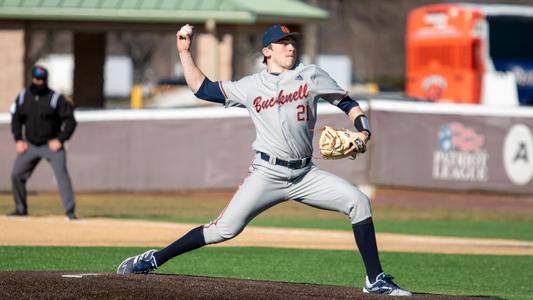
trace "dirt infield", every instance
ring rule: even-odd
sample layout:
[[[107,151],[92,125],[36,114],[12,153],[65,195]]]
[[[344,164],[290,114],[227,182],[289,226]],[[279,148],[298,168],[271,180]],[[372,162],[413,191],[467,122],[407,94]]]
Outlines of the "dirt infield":
[[[63,299],[261,299],[352,299],[385,298],[378,296],[363,294],[359,288],[335,286],[264,281],[241,280],[233,279],[159,274],[155,275],[132,275],[128,276],[105,273],[88,274],[69,272],[0,272],[0,299],[44,298]],[[4,228],[0,239],[0,245],[44,245],[67,246],[163,246],[195,226],[190,224],[183,224],[105,219],[84,219],[77,221],[68,221],[63,217],[32,217],[16,218],[0,217],[0,228]],[[444,238],[386,234],[378,234],[378,241],[382,251],[457,253],[479,253],[520,254],[533,255],[533,242],[498,240]],[[294,248],[339,249],[354,250],[353,233],[337,231],[248,227],[242,234],[233,240],[226,242],[221,246],[257,246]],[[445,295],[416,294],[414,298],[427,299],[478,299],[481,297],[456,297]],[[141,242],[135,238],[140,235],[147,238]]]
[[[68,221],[63,217],[25,217],[15,218],[1,216],[0,221],[0,228],[3,228],[3,233],[0,237],[0,245],[55,246],[128,246],[163,247],[196,226],[192,224],[182,224],[144,221],[105,219],[98,218],[75,221]],[[377,237],[380,251],[437,253],[456,254],[482,254],[533,255],[533,242],[498,239],[482,239],[447,237],[419,236],[386,233],[378,233]],[[309,249],[353,250],[355,246],[352,232],[346,231],[255,227],[250,226],[234,239],[218,245],[215,247],[248,246]],[[139,241],[138,236],[144,236],[143,240]]]
[[[371,296],[363,294],[361,290],[356,288],[324,285],[286,283],[282,282],[243,280],[222,278],[169,275],[120,275],[105,273],[40,272],[1,272],[0,277],[0,298],[7,299],[39,298],[50,299],[292,299],[382,299],[388,296]],[[482,297],[464,297],[441,295],[415,294],[414,299],[479,299]]]
[[[164,274],[150,275],[124,276],[108,273],[87,274],[71,272],[0,272],[0,299],[46,298],[61,299],[171,299],[356,299],[387,298],[362,294],[360,288],[320,285],[191,276],[169,275]],[[21,218],[9,218],[0,216],[0,245],[97,246],[124,246],[163,247],[197,225],[97,218],[83,218],[79,221],[69,222],[62,216],[36,216]],[[477,212],[508,215],[522,219],[533,211],[533,197],[520,197],[501,195],[400,191],[393,189],[381,189],[374,192],[374,201],[380,208],[377,212],[383,215],[391,208],[395,213],[406,207],[423,212],[427,209],[441,208],[446,211],[473,214]],[[377,233],[380,251],[487,254],[533,255],[533,242],[498,239],[475,239]],[[353,250],[355,243],[351,232],[343,231],[254,227],[250,225],[235,239],[217,246],[248,246],[317,249],[332,249]],[[414,298],[435,299],[479,299],[484,297],[457,297],[445,295],[416,294]],[[142,241],[133,238],[140,235],[144,237]],[[213,194],[208,194],[206,198],[214,198]]]

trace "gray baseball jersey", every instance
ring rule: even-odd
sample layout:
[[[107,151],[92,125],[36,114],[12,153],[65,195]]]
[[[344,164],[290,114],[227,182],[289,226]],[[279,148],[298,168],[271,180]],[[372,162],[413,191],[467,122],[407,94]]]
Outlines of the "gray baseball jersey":
[[[299,64],[295,69],[276,75],[270,74],[266,70],[243,78],[237,82],[227,81],[221,82],[221,88],[226,98],[226,107],[234,106],[247,107],[256,129],[256,139],[252,146],[254,150],[264,152],[285,159],[299,159],[312,156],[312,145],[313,131],[316,120],[316,104],[320,97],[335,105],[347,94],[326,72],[314,65]]]
[[[271,74],[265,70],[245,77],[238,81],[223,81],[219,83],[226,100],[226,107],[242,107],[248,110],[256,129],[256,139],[251,147],[258,153],[250,169],[250,174],[244,181],[228,205],[216,220],[204,226],[204,237],[207,244],[217,243],[232,238],[241,232],[249,221],[266,209],[289,199],[295,200],[314,207],[341,212],[348,216],[353,224],[372,216],[368,198],[349,182],[331,173],[321,170],[310,161],[313,153],[313,132],[316,121],[318,99],[324,99],[336,106],[347,94],[328,74],[317,66],[300,64],[295,68],[277,75]],[[279,160],[302,162],[297,168],[278,164]]]

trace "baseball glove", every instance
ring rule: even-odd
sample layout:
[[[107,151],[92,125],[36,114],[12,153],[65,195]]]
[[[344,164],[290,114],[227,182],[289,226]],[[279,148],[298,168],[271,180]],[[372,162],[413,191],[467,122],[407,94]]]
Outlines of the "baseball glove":
[[[357,154],[366,152],[366,145],[367,137],[364,133],[360,133],[353,132],[347,129],[339,130],[329,126],[325,126],[325,127],[321,134],[319,142],[320,152],[323,157],[327,159],[340,159],[345,158],[356,159]]]

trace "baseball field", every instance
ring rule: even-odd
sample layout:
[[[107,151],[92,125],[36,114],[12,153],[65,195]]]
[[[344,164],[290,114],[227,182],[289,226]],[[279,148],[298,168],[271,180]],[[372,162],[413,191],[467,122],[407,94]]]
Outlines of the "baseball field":
[[[309,208],[299,203],[289,202],[276,206],[258,217],[236,238],[223,244],[206,247],[171,260],[152,275],[119,276],[114,274],[115,268],[125,258],[152,248],[164,247],[198,224],[206,223],[217,216],[232,196],[232,191],[156,193],[121,193],[77,194],[79,221],[67,221],[62,213],[60,199],[56,193],[36,193],[29,196],[30,217],[14,218],[0,216],[0,298],[123,298],[288,299],[349,299],[366,297],[360,292],[364,278],[364,267],[355,247],[348,220],[340,214]],[[372,191],[372,200],[380,254],[385,271],[395,276],[397,283],[415,292],[415,297],[436,299],[477,298],[533,299],[533,197],[501,194],[451,193],[380,188]],[[0,213],[4,214],[12,210],[13,205],[10,193],[0,194]]]

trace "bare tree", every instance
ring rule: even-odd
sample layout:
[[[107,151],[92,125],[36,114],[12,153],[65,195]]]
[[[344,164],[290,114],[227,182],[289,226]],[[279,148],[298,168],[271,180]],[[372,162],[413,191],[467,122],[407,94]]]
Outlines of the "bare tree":
[[[124,32],[119,32],[117,35],[117,40],[123,45],[125,53],[131,58],[133,66],[133,78],[135,85],[146,81],[146,72],[151,63],[157,47],[157,42],[159,38],[158,34],[150,33]]]
[[[26,42],[25,67],[30,68],[34,66],[39,59],[52,52],[54,47],[55,41],[56,36],[53,31],[28,31],[26,34]],[[28,80],[29,78],[24,77]]]

